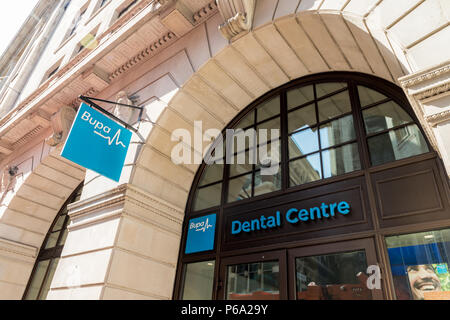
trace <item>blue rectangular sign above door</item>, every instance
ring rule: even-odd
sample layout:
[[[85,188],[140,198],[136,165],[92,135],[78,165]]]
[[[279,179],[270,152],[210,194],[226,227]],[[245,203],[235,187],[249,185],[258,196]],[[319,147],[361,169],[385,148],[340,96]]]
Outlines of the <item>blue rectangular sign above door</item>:
[[[189,221],[185,253],[188,254],[200,252],[209,251],[214,249],[215,232],[216,220],[216,214],[213,214],[193,219]]]
[[[131,139],[133,133],[103,114],[83,103],[82,102],[62,152],[61,156],[78,164],[113,180],[118,182],[120,178]]]

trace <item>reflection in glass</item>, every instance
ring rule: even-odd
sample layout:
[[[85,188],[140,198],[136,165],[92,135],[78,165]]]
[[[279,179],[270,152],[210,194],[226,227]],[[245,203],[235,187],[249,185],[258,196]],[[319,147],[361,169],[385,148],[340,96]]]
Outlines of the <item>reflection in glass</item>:
[[[255,118],[254,120],[255,115],[254,114],[254,110],[250,112],[235,125],[234,128],[237,128],[244,129],[254,124]]]
[[[345,88],[347,87],[347,83],[334,82],[332,83],[321,83],[316,85],[317,97],[319,98]]]
[[[450,255],[450,229],[387,237],[386,241],[396,296],[397,300],[450,300],[450,275],[449,271]]]
[[[228,202],[232,202],[242,200],[247,198],[251,198],[252,194],[252,174],[247,174],[249,175],[245,175],[238,178],[230,179],[229,182],[228,198]]]
[[[227,271],[227,277],[226,296],[227,300],[276,300],[280,299],[279,292],[279,266],[278,262],[260,262],[256,263],[251,263],[228,266]]]
[[[194,205],[194,211],[197,211],[216,206],[220,205],[221,197],[222,183],[218,183],[210,186],[198,189],[196,195]]]
[[[353,116],[351,115],[346,116],[330,122],[324,125],[320,126],[320,131],[321,147],[326,148],[349,141],[356,139],[356,135],[353,123]]]
[[[369,138],[368,141],[369,148],[372,165],[378,165],[409,157],[425,153],[429,151],[427,144],[423,136],[416,124],[408,126],[399,129],[390,131],[386,133]]]
[[[366,256],[364,251],[355,251],[353,252],[341,253],[299,258],[296,259],[296,277],[297,299],[302,300],[372,300],[371,291],[366,287],[367,275],[364,273],[367,268]]]
[[[340,147],[327,150],[322,152],[323,170],[323,177],[327,178],[351,172],[361,169],[361,166],[359,156],[358,147],[356,143],[344,145]]]
[[[257,126],[257,130],[258,144],[273,140],[279,138],[281,134],[280,129],[280,119],[279,117],[272,120],[263,123]],[[264,137],[260,131],[262,129],[266,129],[266,134]],[[270,130],[274,129],[279,130],[273,132]]]
[[[399,105],[392,101],[386,103],[372,107],[363,111],[363,116],[367,134],[369,134],[378,132],[411,122],[413,121],[410,116]]]
[[[299,156],[308,154],[317,151],[319,148],[318,133],[317,127],[312,129],[308,129],[294,133],[289,138],[289,150],[290,150],[289,154],[290,158],[293,158]]]
[[[318,102],[319,118],[320,121],[323,121],[334,118],[343,114],[351,111],[351,106],[350,99],[348,91],[344,91],[344,92],[334,95],[326,99],[322,100]]]
[[[39,262],[33,274],[33,278],[29,288],[25,297],[26,300],[36,300],[37,298],[48,267],[50,260],[45,260]]]
[[[53,279],[54,274],[59,261],[59,258],[55,259],[52,259],[49,269],[48,274],[42,286],[41,292],[39,296],[39,300],[45,300],[47,297],[48,293],[50,289],[51,282]]]
[[[257,171],[255,174],[254,196],[265,194],[276,191],[281,190],[281,166],[282,165],[278,164],[278,170],[276,174],[270,175],[261,175],[261,171]]]
[[[319,180],[322,178],[321,171],[320,156],[318,153],[306,157],[301,159],[290,162],[289,166],[290,182],[290,186],[294,186],[303,184]]]
[[[289,133],[309,127],[313,126],[316,122],[316,118],[315,105],[311,103],[311,105],[306,106],[292,112],[288,114],[288,129]]]
[[[60,232],[58,231],[56,232],[51,233],[47,240],[45,247],[45,249],[52,248],[56,246],[57,242]]]
[[[314,100],[314,92],[313,87],[311,84],[310,86],[302,87],[291,90],[287,92],[287,99],[288,109],[294,108],[298,106],[302,105],[310,101]]]
[[[386,99],[387,97],[380,93],[376,91],[363,86],[358,86],[359,97],[360,99],[361,107],[364,107]]]
[[[252,155],[252,160],[250,157],[250,151],[237,153],[232,160],[232,164],[229,165],[230,169],[230,177],[233,177],[242,174],[250,172],[253,170],[253,163],[256,161],[254,160],[256,156],[255,153],[254,155],[255,149],[251,149]]]
[[[212,300],[214,271],[215,261],[206,261],[202,262],[187,264],[185,267],[184,281],[182,295],[182,300]]]
[[[280,98],[281,97],[277,96],[276,97],[260,105],[257,109],[257,122],[260,122],[267,119],[275,116],[279,114],[280,112]]]
[[[223,176],[223,164],[213,164],[209,165],[206,165],[201,178],[199,182],[199,186],[203,186],[215,182],[222,180]]]

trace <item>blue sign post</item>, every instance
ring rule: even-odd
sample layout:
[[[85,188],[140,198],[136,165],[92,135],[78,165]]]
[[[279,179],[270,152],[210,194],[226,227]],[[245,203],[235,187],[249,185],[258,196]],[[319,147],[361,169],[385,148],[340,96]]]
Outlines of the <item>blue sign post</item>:
[[[189,254],[199,252],[209,251],[214,249],[215,232],[216,218],[216,213],[211,215],[205,216],[198,218],[192,219],[189,221],[187,238],[185,254]]]
[[[94,171],[117,182],[119,181],[131,139],[133,133],[106,116],[83,103],[82,102],[62,152],[61,156],[78,164],[86,168]]]

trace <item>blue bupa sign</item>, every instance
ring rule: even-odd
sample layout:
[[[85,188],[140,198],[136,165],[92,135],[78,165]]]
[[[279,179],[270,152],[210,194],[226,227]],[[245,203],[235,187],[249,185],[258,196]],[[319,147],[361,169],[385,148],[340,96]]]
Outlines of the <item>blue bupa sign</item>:
[[[94,171],[115,181],[119,181],[132,135],[130,131],[120,125],[103,114],[82,103],[80,107],[62,152],[61,156],[78,164],[86,168]]]
[[[187,237],[186,248],[185,253],[187,254],[212,250],[214,249],[215,230],[216,220],[216,214],[210,215],[198,218],[192,219],[189,221]]]

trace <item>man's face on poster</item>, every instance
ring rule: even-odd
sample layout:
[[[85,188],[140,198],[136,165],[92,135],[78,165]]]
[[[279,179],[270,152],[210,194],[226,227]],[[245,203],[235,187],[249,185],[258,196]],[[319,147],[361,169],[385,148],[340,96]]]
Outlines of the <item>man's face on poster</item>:
[[[424,300],[424,292],[437,291],[441,291],[441,286],[440,281],[432,265],[419,265],[415,266],[408,266],[407,271],[410,284],[411,290],[414,300]]]

